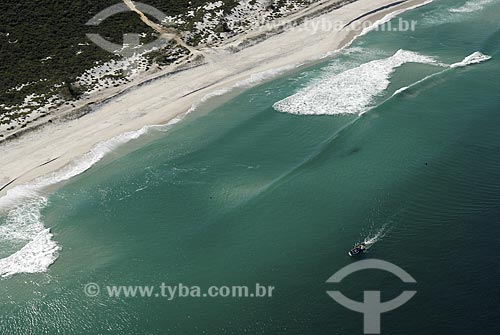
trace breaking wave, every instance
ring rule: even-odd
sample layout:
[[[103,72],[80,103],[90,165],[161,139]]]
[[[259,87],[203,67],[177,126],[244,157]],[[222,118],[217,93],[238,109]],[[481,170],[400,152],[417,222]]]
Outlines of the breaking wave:
[[[8,191],[5,196],[0,198],[0,211],[5,214],[5,221],[0,227],[0,244],[21,248],[12,254],[0,260],[0,276],[5,277],[20,273],[29,273],[44,272],[57,258],[60,247],[53,239],[52,232],[44,226],[41,212],[48,202],[42,191],[47,187],[69,179],[89,169],[106,155],[118,147],[144,134],[150,129],[164,126],[148,126],[137,131],[127,132],[94,146],[90,151],[59,170],[38,178],[27,184],[17,186]],[[172,124],[181,120],[177,119],[168,124]]]
[[[382,18],[377,21],[372,25],[364,29],[358,37],[366,35],[366,34],[380,26],[390,21],[405,12],[433,3],[433,0],[428,0],[424,2],[413,6],[412,6],[402,9],[394,11],[386,15]]]
[[[460,62],[450,65],[451,68],[464,67],[470,65],[477,64],[488,60],[491,59],[491,56],[485,55],[478,51],[466,57]]]
[[[274,104],[273,107],[280,112],[303,115],[328,115],[351,114],[362,114],[374,106],[374,99],[389,87],[390,77],[396,68],[406,63],[422,63],[445,67],[445,70],[427,76],[408,86],[401,87],[395,91],[391,97],[398,95],[417,85],[446,71],[452,69],[482,63],[492,58],[478,51],[466,57],[462,61],[449,65],[437,62],[434,58],[403,50],[400,50],[390,57],[365,63],[359,66],[340,73],[335,73],[315,82],[311,85],[302,89],[297,93]]]
[[[286,72],[298,68],[304,64],[299,63],[299,64],[284,66],[274,69],[272,69],[250,75],[248,78],[237,82],[230,87],[226,88],[219,89],[210,93],[206,95],[197,103],[193,104],[186,114],[186,115],[198,109],[200,105],[204,103],[213,98],[217,97],[222,96],[231,92],[236,89],[243,88],[247,88],[260,83],[274,78]]]
[[[405,91],[409,88],[409,86],[405,86],[399,89],[394,92],[393,96],[396,95],[397,95]]]
[[[163,128],[180,122],[188,114],[199,106],[195,104],[188,112],[171,120],[165,125],[155,125],[143,127],[139,130],[121,134],[109,140],[97,144],[88,152],[57,171],[38,178],[27,184],[17,186],[9,190],[6,195],[0,198],[0,214],[7,217],[4,223],[0,223],[0,245],[13,246],[18,246],[17,251],[6,257],[0,259],[0,276],[5,277],[20,273],[30,273],[45,272],[52,263],[57,259],[60,247],[53,239],[53,233],[44,226],[41,211],[47,206],[48,200],[42,191],[48,187],[67,180],[86,171],[98,162],[105,156],[120,146],[145,134],[153,128]],[[207,95],[200,102],[204,102],[212,97],[222,95],[236,88],[247,87],[275,77],[300,65],[288,66],[255,74],[244,80],[236,83],[230,88],[217,91]]]
[[[491,56],[485,55],[480,52],[474,52],[474,53],[466,57],[460,62],[445,66],[447,67],[445,70],[429,75],[418,81],[408,86],[403,87],[395,91],[392,97],[393,97],[402,93],[415,86],[436,76],[438,76],[452,69],[481,63],[490,59],[491,59]]]
[[[389,79],[395,69],[406,63],[438,64],[433,58],[410,51],[398,50],[393,56],[383,59],[372,61],[341,73],[329,76],[289,97],[274,104],[274,108],[278,111],[287,113],[305,115],[361,114],[369,109],[374,102],[374,98],[387,89],[390,83]]]

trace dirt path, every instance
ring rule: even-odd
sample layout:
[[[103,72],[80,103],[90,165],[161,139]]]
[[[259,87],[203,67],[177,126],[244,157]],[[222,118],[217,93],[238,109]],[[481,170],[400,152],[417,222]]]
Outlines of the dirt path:
[[[122,0],[130,10],[138,14],[141,20],[142,21],[161,35],[162,38],[169,40],[173,40],[180,46],[188,50],[191,54],[196,55],[202,54],[201,52],[194,48],[186,44],[177,31],[171,28],[166,28],[162,26],[151,21],[144,13],[137,9],[132,0]]]

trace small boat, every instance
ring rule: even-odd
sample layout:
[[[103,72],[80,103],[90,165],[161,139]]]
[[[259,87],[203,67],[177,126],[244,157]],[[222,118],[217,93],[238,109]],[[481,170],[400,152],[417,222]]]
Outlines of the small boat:
[[[349,256],[353,257],[361,255],[367,250],[367,247],[365,242],[362,242],[357,244],[348,252]]]

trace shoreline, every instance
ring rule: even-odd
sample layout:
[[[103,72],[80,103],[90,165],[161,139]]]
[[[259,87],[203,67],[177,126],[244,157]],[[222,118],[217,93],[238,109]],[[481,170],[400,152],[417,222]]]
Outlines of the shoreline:
[[[298,34],[292,29],[283,31],[242,49],[236,53],[229,53],[225,50],[233,44],[244,43],[243,37],[236,38],[221,47],[206,51],[207,62],[178,72],[158,74],[101,99],[90,113],[85,113],[80,117],[52,124],[45,123],[15,139],[6,141],[0,145],[0,150],[6,162],[0,168],[0,198],[10,190],[19,185],[25,184],[37,178],[59,170],[88,153],[97,145],[134,131],[138,136],[134,136],[120,144],[125,143],[141,135],[150,127],[172,123],[212,96],[221,95],[237,87],[250,87],[306,64],[320,60],[351,44],[353,40],[365,32],[342,29],[332,35],[331,31],[302,32]],[[385,1],[358,0],[314,17],[311,21],[325,20],[346,23],[354,20],[378,22],[388,15],[395,15],[430,2],[426,0],[410,0],[388,7],[395,0]],[[307,18],[310,11],[322,6],[327,8],[335,5],[336,1],[314,4],[299,13],[291,15],[291,20]],[[257,31],[256,38],[267,33]],[[367,14],[382,7],[387,7],[372,14]]]

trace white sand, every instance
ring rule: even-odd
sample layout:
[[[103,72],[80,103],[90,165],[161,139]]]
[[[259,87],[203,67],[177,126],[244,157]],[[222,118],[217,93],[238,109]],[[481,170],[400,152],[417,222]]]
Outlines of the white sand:
[[[255,74],[280,68],[297,66],[317,59],[326,54],[342,47],[360,33],[347,30],[335,31],[302,31],[298,33],[295,28],[284,32],[234,54],[224,51],[224,47],[205,51],[208,63],[149,83],[123,95],[102,106],[98,110],[79,119],[46,126],[40,130],[25,134],[18,139],[10,141],[0,146],[0,154],[2,163],[0,167],[0,187],[14,179],[19,178],[0,193],[0,196],[16,185],[27,183],[37,177],[59,169],[78,157],[86,153],[96,144],[114,137],[122,133],[139,129],[146,125],[163,124],[188,110],[208,94],[221,89],[228,88],[251,77]],[[361,15],[382,6],[395,2],[395,0],[360,0],[356,2],[317,17],[312,21],[320,23],[326,20],[334,22],[348,22]],[[424,0],[410,0],[405,3],[363,18],[372,22],[398,10],[412,7],[425,2]],[[337,1],[333,0],[310,6],[316,8],[326,6]],[[229,42],[237,43],[245,38],[239,37]],[[307,15],[308,9],[293,16]],[[60,157],[51,163],[39,166],[57,157]],[[200,90],[185,97],[183,95],[196,90]]]

